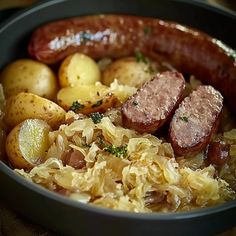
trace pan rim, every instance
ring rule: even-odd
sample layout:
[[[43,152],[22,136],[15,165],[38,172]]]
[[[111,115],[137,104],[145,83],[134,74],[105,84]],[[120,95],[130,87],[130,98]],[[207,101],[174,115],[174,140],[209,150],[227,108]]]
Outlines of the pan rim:
[[[19,184],[35,192],[40,195],[49,199],[69,206],[77,209],[78,210],[82,210],[89,211],[96,214],[99,214],[121,218],[129,218],[143,220],[159,220],[157,221],[186,220],[201,217],[229,210],[229,209],[236,208],[236,200],[234,200],[221,204],[210,207],[202,208],[189,211],[179,212],[162,213],[158,212],[146,213],[138,213],[125,211],[115,210],[107,208],[99,207],[95,205],[91,204],[84,204],[60,195],[49,190],[26,179],[15,172],[3,162],[0,160],[0,170],[4,172],[6,175]]]
[[[77,209],[78,210],[82,210],[89,211],[96,214],[105,215],[120,218],[124,218],[144,220],[170,221],[183,220],[191,219],[209,215],[228,210],[236,207],[236,200],[228,202],[215,206],[193,210],[191,211],[168,213],[137,213],[131,212],[121,211],[98,207],[94,205],[90,204],[84,204],[59,195],[48,190],[34,183],[32,183],[20,176],[16,173],[2,161],[0,161],[0,169],[5,175],[21,185],[40,195],[50,199]],[[68,1],[66,0],[55,0],[47,1],[45,0],[35,4],[14,14],[9,18],[0,24],[0,35],[9,27],[17,21],[23,18],[28,15],[38,11],[44,8],[55,4],[59,4]],[[169,0],[175,2],[180,2],[189,4],[204,8],[233,19],[234,21],[236,18],[236,14],[232,14],[232,13],[206,4],[202,2],[183,0]]]
[[[49,0],[51,1],[45,0],[41,0],[43,1],[37,2],[28,7],[24,9],[21,9],[5,20],[1,23],[0,24],[0,34],[12,24],[28,15],[40,10],[41,9],[57,4],[64,3],[62,2],[66,2],[69,0]],[[187,4],[203,8],[204,9],[212,11],[222,15],[226,17],[233,18],[231,19],[236,20],[236,12],[235,12],[221,8],[202,2],[198,1],[180,0],[168,0],[168,1],[184,3]]]

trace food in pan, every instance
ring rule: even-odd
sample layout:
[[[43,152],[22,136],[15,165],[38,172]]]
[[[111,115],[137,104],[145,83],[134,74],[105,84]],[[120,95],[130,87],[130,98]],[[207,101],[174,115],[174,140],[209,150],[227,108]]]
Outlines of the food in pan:
[[[236,127],[233,116],[235,112],[236,70],[236,61],[235,52],[219,41],[201,32],[177,24],[155,19],[132,16],[108,15],[95,15],[61,20],[41,26],[32,35],[28,48],[31,59],[19,61],[34,73],[28,84],[24,81],[28,74],[18,74],[19,66],[13,66],[18,62],[13,62],[2,70],[1,79],[6,96],[6,103],[2,120],[7,136],[5,145],[9,163],[15,171],[29,180],[58,193],[80,202],[93,204],[114,209],[137,212],[176,212],[216,205],[236,198]],[[56,88],[56,96],[49,97],[38,93],[31,89],[45,68],[54,76],[55,80],[50,75],[45,75],[49,88]],[[16,75],[19,80],[14,87],[11,83]],[[33,65],[40,65],[38,72]],[[18,92],[11,93],[13,87]]]

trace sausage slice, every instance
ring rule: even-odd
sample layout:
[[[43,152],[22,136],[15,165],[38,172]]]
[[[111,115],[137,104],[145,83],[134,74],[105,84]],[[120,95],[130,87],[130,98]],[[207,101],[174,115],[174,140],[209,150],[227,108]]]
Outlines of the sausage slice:
[[[181,73],[168,71],[156,75],[153,79],[144,84],[141,88],[122,105],[122,117],[123,125],[129,128],[131,128],[141,133],[146,132],[153,133],[164,124],[173,113],[182,98],[185,87],[185,81]]]
[[[187,97],[182,101],[179,107],[176,111],[170,124],[169,134],[171,143],[174,150],[177,155],[183,155],[191,153],[196,153],[204,149],[209,143],[211,138],[216,131],[218,127],[223,106],[223,98],[221,94],[215,89],[211,86],[201,85]]]

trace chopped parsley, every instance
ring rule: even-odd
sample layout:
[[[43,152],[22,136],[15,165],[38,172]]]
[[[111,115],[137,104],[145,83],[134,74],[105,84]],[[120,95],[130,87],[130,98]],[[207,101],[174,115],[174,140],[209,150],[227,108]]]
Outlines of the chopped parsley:
[[[147,58],[143,55],[143,53],[137,50],[135,53],[135,57],[137,62],[139,62],[148,63],[148,62]]]
[[[179,117],[182,121],[187,122],[188,122],[188,117],[184,116],[180,117]]]
[[[85,43],[86,42],[92,39],[92,35],[91,34],[86,32],[82,32],[80,35],[81,39],[81,42]]]
[[[77,101],[76,101],[72,103],[72,105],[69,110],[71,110],[75,112],[77,112],[84,108],[84,107],[85,106]]]
[[[152,28],[149,26],[145,26],[143,30],[144,34],[147,35],[151,33],[152,32]]]
[[[98,112],[93,112],[95,113],[92,113],[89,115],[91,119],[92,119],[95,124],[100,123],[102,118],[104,117],[104,115]]]
[[[103,99],[99,100],[95,103],[92,105],[92,108],[100,106],[103,102]]]
[[[116,156],[117,157],[126,157],[127,155],[127,145],[120,146],[118,147],[113,146],[115,145],[111,145],[106,147],[102,150],[104,150]]]
[[[78,74],[77,76],[77,80],[80,80],[80,76]]]
[[[135,106],[139,105],[138,104],[138,102],[134,100],[132,104]]]

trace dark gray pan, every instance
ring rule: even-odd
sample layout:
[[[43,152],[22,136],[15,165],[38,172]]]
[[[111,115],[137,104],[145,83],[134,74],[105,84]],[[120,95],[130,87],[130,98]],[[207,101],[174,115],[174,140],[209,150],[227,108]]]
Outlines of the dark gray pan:
[[[98,208],[90,205],[86,205],[72,201],[56,194],[50,192],[34,184],[30,183],[16,174],[8,167],[4,163],[0,161],[0,197],[14,209],[23,215],[34,221],[64,235],[96,235],[100,236],[109,235],[113,236],[116,235],[169,235],[179,236],[188,235],[214,235],[232,227],[236,225],[236,201],[229,202],[225,204],[214,207],[187,212],[168,214],[138,214]],[[197,3],[192,1],[156,0],[71,0],[67,1],[63,0],[53,0],[51,1],[43,1],[33,7],[18,13],[2,24],[0,30],[0,69],[9,62],[17,58],[28,56],[26,48],[32,31],[42,24],[53,20],[75,16],[90,14],[109,13],[118,13],[139,15],[157,17],[163,19],[175,21],[200,29],[223,41],[232,47],[236,49],[236,16],[229,12],[224,12],[220,10],[201,3]]]

